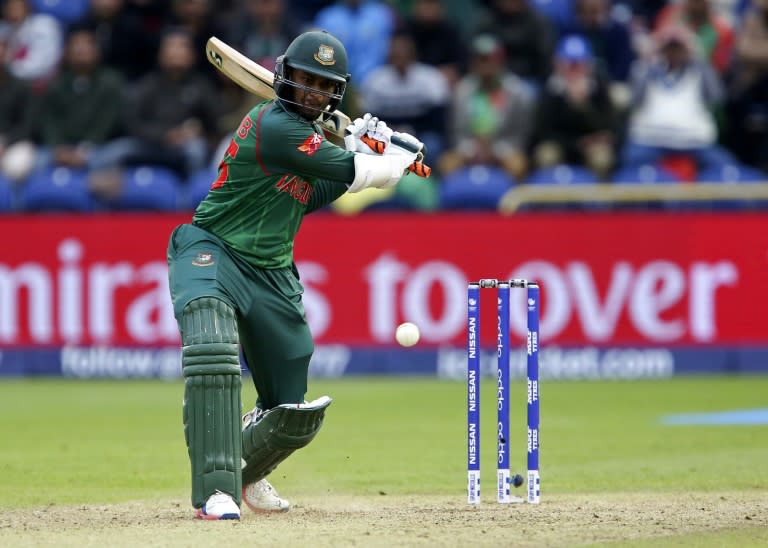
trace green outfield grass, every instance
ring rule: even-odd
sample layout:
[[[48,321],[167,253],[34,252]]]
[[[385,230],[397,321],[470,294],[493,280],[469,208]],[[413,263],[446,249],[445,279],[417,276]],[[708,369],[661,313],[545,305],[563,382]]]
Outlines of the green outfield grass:
[[[618,492],[754,491],[768,488],[768,426],[663,426],[659,418],[670,413],[712,412],[768,407],[768,377],[722,377],[633,382],[544,382],[542,387],[541,458],[543,500],[550,494]],[[0,507],[104,503],[188,496],[188,464],[181,423],[182,382],[136,381],[7,380],[0,382],[0,493]],[[397,494],[455,495],[458,501],[465,497],[466,427],[465,384],[427,379],[367,379],[311,380],[308,399],[327,393],[334,398],[323,431],[309,447],[293,455],[273,475],[281,488],[316,495],[327,493],[356,495]],[[482,384],[483,408],[482,455],[484,496],[493,494],[494,469],[494,385]],[[524,471],[525,410],[524,387],[518,380],[513,388],[513,461],[517,471]],[[244,391],[244,406],[251,405],[255,396],[250,384]]]

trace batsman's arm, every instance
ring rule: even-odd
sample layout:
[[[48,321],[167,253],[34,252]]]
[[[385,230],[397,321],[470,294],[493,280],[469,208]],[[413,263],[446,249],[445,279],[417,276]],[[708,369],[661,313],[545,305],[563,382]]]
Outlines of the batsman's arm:
[[[321,179],[314,184],[314,190],[309,199],[305,214],[309,214],[322,208],[331,203],[347,192],[347,186],[336,181]]]
[[[331,143],[309,130],[306,124],[295,118],[288,116],[283,110],[267,104],[265,114],[253,125],[255,149],[253,155],[267,173],[285,173],[305,179],[314,185],[316,181],[325,180],[336,182],[339,188],[329,194],[317,198],[318,202],[312,206],[312,211],[345,192],[355,193],[365,188],[388,188],[397,184],[410,164],[416,159],[417,153],[390,143],[382,155],[349,151]]]

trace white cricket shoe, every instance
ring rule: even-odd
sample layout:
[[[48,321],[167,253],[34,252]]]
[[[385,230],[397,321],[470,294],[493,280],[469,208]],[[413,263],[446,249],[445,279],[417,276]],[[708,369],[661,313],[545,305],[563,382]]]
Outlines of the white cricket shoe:
[[[290,504],[287,500],[280,498],[277,492],[269,482],[265,479],[243,486],[242,499],[244,504],[253,511],[258,513],[267,512],[285,512],[289,510]]]
[[[219,491],[217,491],[209,497],[203,507],[196,509],[196,518],[206,520],[240,520],[240,509],[233,499],[230,495]]]

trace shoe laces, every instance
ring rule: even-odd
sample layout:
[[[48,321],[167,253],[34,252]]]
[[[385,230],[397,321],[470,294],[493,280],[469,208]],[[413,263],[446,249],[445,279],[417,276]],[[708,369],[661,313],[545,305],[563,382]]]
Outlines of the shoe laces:
[[[268,481],[264,480],[261,480],[249,486],[255,495],[260,496],[264,496],[271,495],[278,496],[276,491],[272,485]]]
[[[207,504],[213,506],[213,505],[226,503],[232,500],[232,497],[228,494],[218,490],[213,493],[208,500]]]

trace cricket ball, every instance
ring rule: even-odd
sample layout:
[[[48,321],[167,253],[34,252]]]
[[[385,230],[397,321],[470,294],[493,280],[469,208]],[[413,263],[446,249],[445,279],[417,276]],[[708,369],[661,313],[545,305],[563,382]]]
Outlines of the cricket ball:
[[[418,341],[420,337],[420,333],[418,327],[414,324],[410,322],[406,322],[401,324],[396,328],[395,337],[399,344],[405,347],[409,347],[415,345]]]

